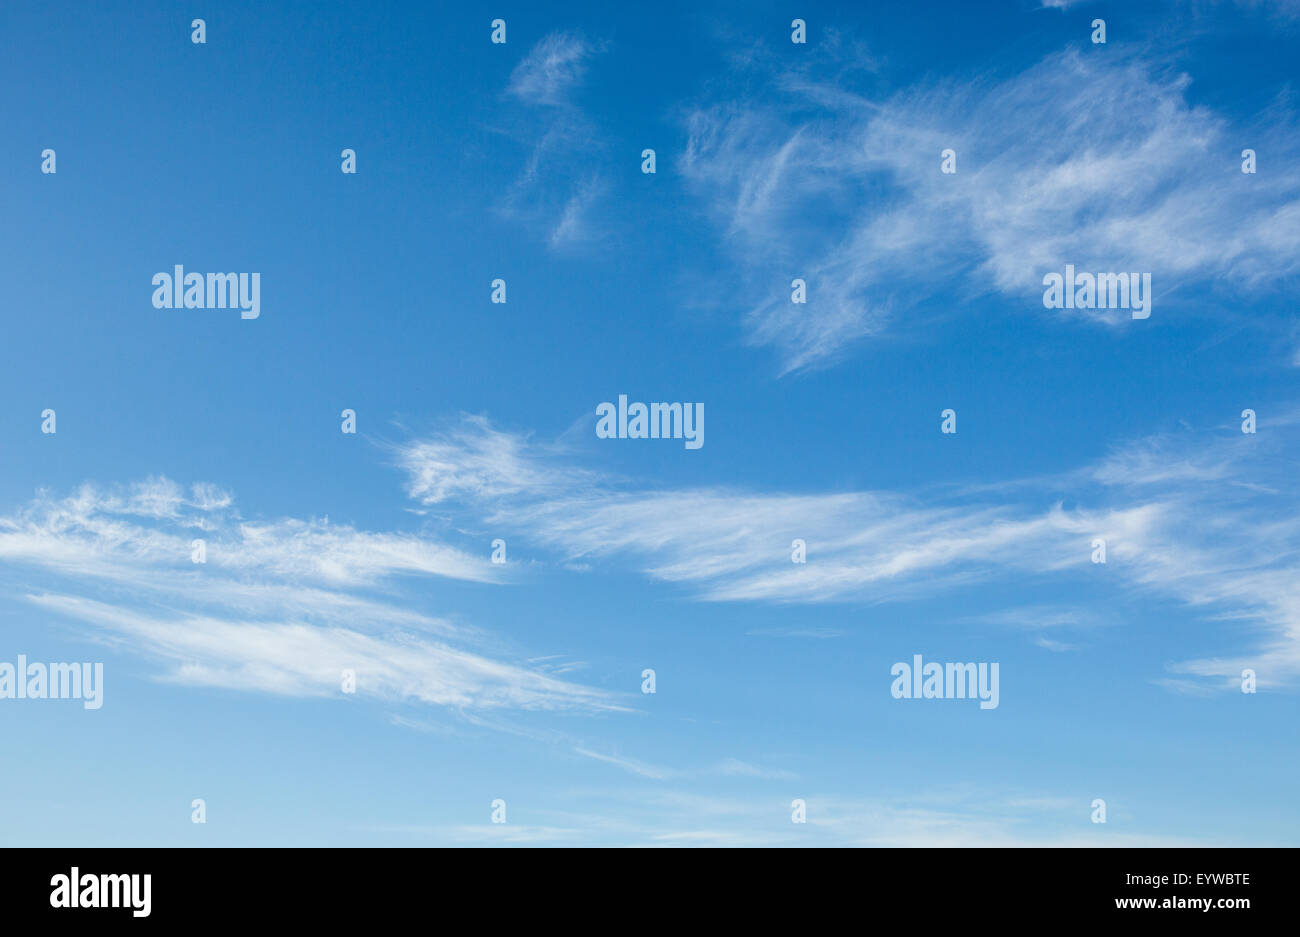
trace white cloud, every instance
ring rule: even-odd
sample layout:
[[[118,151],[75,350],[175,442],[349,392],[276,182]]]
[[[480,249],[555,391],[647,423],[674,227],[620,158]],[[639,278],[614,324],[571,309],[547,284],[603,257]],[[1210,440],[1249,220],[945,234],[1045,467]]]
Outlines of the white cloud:
[[[499,207],[504,214],[540,230],[553,249],[565,248],[596,238],[602,230],[593,213],[606,188],[596,156],[600,148],[596,130],[574,99],[584,80],[589,60],[605,48],[575,33],[555,32],[539,41],[512,72],[505,95],[523,106],[511,129],[530,148],[526,163]]]
[[[709,797],[663,788],[612,792],[585,792],[583,809],[534,811],[557,825],[527,827],[517,841],[539,844],[571,841],[616,846],[774,847],[789,846],[928,848],[977,847],[1188,847],[1212,842],[1137,831],[1129,832],[1087,822],[1090,796],[1033,796],[1018,799],[972,793],[956,798],[929,798],[921,794],[905,799],[847,797],[818,793],[805,794],[808,812],[807,824],[790,823],[791,797],[785,794],[760,797]],[[409,832],[486,844],[500,836],[492,823],[479,826],[411,827]]]
[[[413,498],[431,506],[453,499],[496,499],[525,493],[533,495],[563,492],[596,479],[594,473],[568,467],[547,456],[558,456],[560,452],[514,434],[498,431],[482,416],[465,416],[458,427],[426,440],[417,440],[394,448],[395,463],[408,474],[408,493]]]
[[[641,490],[587,474],[581,481],[559,456],[543,447],[530,448],[522,438],[506,445],[497,431],[475,423],[456,435],[465,442],[468,482],[461,483],[454,442],[438,442],[432,451],[432,467],[421,456],[430,452],[426,443],[413,443],[398,459],[410,471],[412,496],[436,504],[454,490],[471,495],[492,522],[510,524],[564,553],[566,561],[630,554],[654,578],[696,586],[703,597],[715,600],[825,601],[851,599],[882,600],[984,576],[997,569],[1059,570],[1088,562],[1088,537],[1106,534],[1121,543],[1136,536],[1159,519],[1160,505],[1148,504],[1122,510],[1067,510],[1047,500],[1035,509],[993,504],[931,506],[906,495],[882,492],[805,495],[755,493],[729,489]],[[484,443],[472,440],[477,432],[510,456],[490,479],[476,470]],[[813,560],[803,565],[790,563],[790,544],[796,538],[805,539]]]
[[[507,88],[508,93],[531,103],[555,106],[568,105],[571,92],[579,86],[585,74],[587,61],[595,50],[583,37],[571,33],[557,32],[548,35],[537,43],[513,71]]]
[[[571,193],[555,226],[551,232],[549,240],[552,247],[560,247],[586,240],[591,236],[590,209],[604,191],[604,184],[597,178],[582,183]]]
[[[734,758],[726,758],[712,769],[717,773],[722,775],[777,780],[792,780],[798,777],[797,773],[782,769],[772,769],[766,768]]]
[[[427,539],[409,535],[365,532],[346,525],[330,525],[328,519],[284,519],[268,523],[242,522],[228,493],[215,498],[211,486],[200,487],[203,496],[193,501],[182,498],[180,486],[166,479],[153,479],[146,483],[110,489],[89,485],[60,500],[43,493],[13,517],[0,517],[0,559],[31,563],[104,577],[134,579],[139,572],[163,568],[191,570],[192,540],[205,540],[208,566],[234,571],[262,571],[298,585],[303,582],[359,586],[399,574],[421,574],[484,582],[497,581],[502,573],[487,560]]]
[[[757,67],[741,77],[761,90],[696,108],[688,117],[689,144],[681,165],[752,281],[764,284],[749,298],[745,324],[750,341],[777,349],[785,372],[825,364],[854,342],[925,313],[925,300],[942,289],[971,297],[997,291],[1027,313],[1084,316],[1119,328],[1126,320],[1113,310],[1044,310],[1042,275],[1073,263],[1079,270],[1152,272],[1156,311],[1195,292],[1172,293],[1189,284],[1226,285],[1235,290],[1268,289],[1300,268],[1300,174],[1291,168],[1298,153],[1294,134],[1281,125],[1231,129],[1221,116],[1188,101],[1189,79],[1150,55],[1111,50],[1103,57],[1067,49],[1016,76],[919,84],[876,102],[839,86],[843,69],[821,81],[807,68],[770,74]],[[1240,173],[1239,152],[1247,145],[1269,154],[1275,169],[1253,176]],[[789,280],[799,275],[808,281],[807,305],[791,304]],[[957,174],[940,173],[940,152],[949,147],[957,152]]]
[[[1231,683],[1246,665],[1257,671],[1261,687],[1290,685],[1300,679],[1300,525],[1289,462],[1279,455],[1279,432],[1295,421],[1277,416],[1270,438],[1245,436],[1231,426],[1209,437],[1197,432],[1137,441],[1093,465],[1047,481],[1029,479],[1000,493],[937,499],[892,492],[809,494],[765,493],[728,488],[655,489],[572,470],[559,452],[515,437],[511,443],[480,421],[437,444],[435,479],[461,479],[457,447],[463,444],[470,467],[480,460],[479,434],[510,455],[502,478],[448,485],[432,482],[419,456],[424,444],[412,444],[403,455],[414,497],[436,504],[452,490],[466,495],[463,506],[490,524],[557,551],[563,564],[631,563],[651,578],[687,586],[697,597],[714,601],[810,602],[911,600],[973,583],[1011,578],[1091,575],[1094,538],[1107,540],[1108,574],[1116,586],[1175,601],[1208,616],[1228,616],[1252,622],[1261,640],[1248,652],[1169,665],[1172,671]],[[1003,613],[1002,622],[1031,629],[1094,627],[1096,616],[1024,608]],[[1076,646],[1056,636],[1037,635],[1039,646],[1062,652]],[[791,541],[807,541],[807,564],[791,563]],[[1074,506],[1066,508],[1056,492],[1066,484]]]
[[[613,765],[627,772],[640,776],[658,780],[666,779],[676,774],[673,770],[652,765],[633,759],[595,752],[581,747],[575,747],[574,752],[592,759]]]
[[[201,485],[188,500],[176,483],[160,479],[119,490],[88,485],[61,501],[44,494],[13,516],[0,518],[0,560],[34,606],[88,625],[100,639],[169,664],[165,678],[180,683],[303,696],[330,696],[340,693],[343,670],[356,671],[358,695],[468,709],[620,709],[611,695],[560,679],[558,675],[463,648],[484,643],[483,633],[410,608],[395,592],[395,577],[417,575],[490,582],[501,574],[486,560],[416,535],[364,532],[348,526],[289,519],[257,524],[240,520],[228,495]],[[206,564],[191,563],[191,539],[201,515],[208,552]],[[31,588],[37,578],[45,580],[44,592]]]
[[[73,596],[44,594],[26,597],[37,606],[98,627],[140,653],[167,661],[174,666],[166,678],[183,684],[292,695],[327,697],[341,693],[343,670],[354,670],[359,694],[451,707],[539,709],[615,709],[605,694],[441,644],[397,633],[379,636],[351,629],[287,621],[243,621],[182,614],[163,617]]]

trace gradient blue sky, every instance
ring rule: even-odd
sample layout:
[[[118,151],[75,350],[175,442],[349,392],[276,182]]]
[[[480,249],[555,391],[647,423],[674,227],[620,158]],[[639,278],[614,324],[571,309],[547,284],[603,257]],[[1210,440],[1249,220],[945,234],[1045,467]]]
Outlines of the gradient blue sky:
[[[0,842],[16,845],[770,844],[774,845],[1297,844],[1300,516],[1297,512],[1300,338],[1292,299],[1300,266],[1300,152],[1295,85],[1300,4],[1287,2],[825,4],[724,4],[6,3],[0,13],[0,238],[6,306],[0,417],[0,660],[104,661],[105,705],[0,700]],[[1081,269],[1152,271],[1155,301],[1149,320],[1043,308],[1041,276],[1070,262]],[[595,438],[595,406],[619,396],[705,403],[705,445]],[[891,664],[926,660],[1000,662],[1000,707],[891,699]],[[153,309],[151,276],[172,269],[260,272],[262,313]],[[808,279],[809,303],[789,304],[791,278]],[[359,693],[339,692],[340,668],[359,670]],[[1089,562],[1093,537],[1108,538],[1108,564]],[[190,563],[191,538],[208,540],[208,564]],[[508,304],[488,302],[493,278],[508,280]],[[940,434],[940,410],[957,410],[958,434]],[[1239,692],[1244,666],[1258,671],[1259,693]],[[489,823],[492,799],[508,801],[508,824]],[[808,44],[790,43],[792,18],[807,19]],[[190,43],[191,18],[206,18],[207,44]],[[506,45],[488,42],[493,18],[508,21]],[[358,435],[339,432],[343,408],[358,412]],[[357,150],[358,174],[340,173],[342,148]],[[808,541],[807,565],[789,562],[794,537]],[[495,537],[508,542],[506,566],[488,562]],[[207,800],[208,823],[190,823],[191,799]],[[792,799],[807,800],[808,824],[790,823]],[[958,151],[958,173],[939,173],[945,147]],[[658,151],[658,173],[640,173],[644,147]],[[39,432],[43,409],[57,410],[57,435]],[[1094,17],[1107,20],[1107,44],[1089,42]],[[44,148],[57,150],[57,175],[39,172]],[[640,693],[642,669],[657,670],[657,694]],[[1258,151],[1258,173],[1239,171],[1245,147]],[[1258,434],[1239,431],[1246,407],[1258,412]],[[1096,797],[1107,800],[1108,823],[1089,822]]]

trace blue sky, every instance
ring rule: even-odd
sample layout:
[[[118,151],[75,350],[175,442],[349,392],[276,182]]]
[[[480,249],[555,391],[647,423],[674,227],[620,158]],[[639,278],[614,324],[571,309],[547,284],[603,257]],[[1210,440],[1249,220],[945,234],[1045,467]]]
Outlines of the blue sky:
[[[547,5],[137,3],[131,5],[7,4],[1,16],[4,138],[0,162],[6,338],[0,392],[0,661],[103,661],[104,707],[90,712],[74,701],[0,700],[0,842],[16,845],[1295,845],[1300,661],[1300,333],[1292,301],[1300,265],[1299,6],[1293,2],[1023,3]],[[919,654],[927,661],[999,663],[1000,704],[892,698],[890,666]],[[1042,277],[1065,268],[1152,273],[1150,318],[1120,310],[1044,308]],[[619,398],[704,403],[706,442],[596,438],[596,406]],[[262,312],[153,308],[154,273],[258,271]],[[807,303],[790,302],[794,277],[807,280]],[[340,670],[357,671],[357,693],[341,692]],[[192,18],[206,19],[206,43],[190,42]],[[342,149],[356,150],[357,173],[340,172]],[[507,303],[489,301],[494,278],[507,281]],[[807,43],[791,43],[793,18],[807,21]]]

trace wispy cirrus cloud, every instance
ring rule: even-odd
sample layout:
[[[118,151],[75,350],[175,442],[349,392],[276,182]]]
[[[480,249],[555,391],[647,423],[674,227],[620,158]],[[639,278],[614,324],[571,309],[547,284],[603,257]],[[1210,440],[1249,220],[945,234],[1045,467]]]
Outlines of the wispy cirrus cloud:
[[[1078,578],[1092,568],[1093,541],[1103,539],[1115,586],[1177,603],[1205,615],[1251,622],[1259,640],[1241,654],[1169,664],[1170,670],[1232,686],[1246,666],[1257,671],[1261,686],[1284,686],[1300,679],[1300,520],[1282,438],[1294,421],[1284,416],[1270,424],[1271,437],[1246,436],[1234,428],[1138,440],[1060,478],[1031,480],[993,492],[938,497],[900,492],[767,493],[728,488],[661,489],[583,472],[580,480],[561,452],[517,437],[509,444],[481,420],[403,450],[411,495],[425,504],[465,510],[493,528],[509,530],[555,552],[565,564],[631,564],[652,579],[680,584],[701,600],[791,603],[908,601],[973,584],[1038,577]],[[512,456],[489,483],[461,484],[457,448],[464,446],[469,467],[484,444],[508,449]],[[1096,622],[1067,609],[1038,609],[1033,629],[1084,630]],[[1061,652],[1076,646],[1058,634],[1039,634],[1039,645]],[[807,563],[791,563],[790,550],[795,538],[807,544]],[[1007,624],[1028,628],[1023,609],[1007,611]],[[418,454],[429,450],[438,458],[424,463]]]
[[[1246,128],[1188,100],[1189,77],[1158,57],[1108,48],[1105,55],[1068,48],[1015,76],[926,82],[882,97],[865,95],[846,82],[840,60],[792,68],[753,57],[737,83],[762,90],[717,94],[687,113],[688,146],[680,165],[749,279],[762,285],[743,298],[748,340],[777,350],[783,374],[832,362],[851,345],[909,318],[929,316],[925,301],[941,294],[1005,296],[1029,313],[1080,316],[1117,327],[1124,321],[1115,310],[1043,310],[1041,277],[1069,263],[1081,270],[1152,271],[1158,308],[1186,285],[1266,291],[1300,270],[1300,141],[1284,108]],[[1269,168],[1251,176],[1240,172],[1240,152],[1247,147],[1269,154]],[[791,303],[789,282],[797,276],[808,282],[807,304]],[[955,150],[958,172],[942,174],[940,153]]]
[[[411,443],[398,460],[409,472],[409,493],[427,506],[446,502],[453,493],[474,493],[469,502],[488,524],[514,526],[561,552],[568,562],[630,557],[652,578],[689,585],[704,599],[797,602],[902,599],[918,592],[983,578],[996,569],[1062,570],[1088,561],[1086,544],[1093,535],[1110,536],[1118,545],[1138,538],[1159,520],[1161,504],[1151,503],[1117,509],[1067,509],[1046,499],[1034,508],[994,503],[939,504],[897,492],[850,492],[827,494],[762,493],[722,488],[672,489],[638,488],[634,483],[586,472],[579,476],[557,450],[515,438],[491,482],[463,483],[455,447],[464,446],[467,466],[477,465],[483,444],[504,448],[500,432],[476,420],[434,440]],[[803,566],[789,562],[794,539],[805,539],[811,560]]]
[[[593,208],[607,190],[596,156],[600,149],[597,131],[576,100],[592,58],[605,48],[575,32],[557,31],[538,41],[512,72],[504,95],[519,107],[511,133],[526,142],[530,150],[526,163],[507,193],[501,207],[506,214],[539,229],[553,248],[562,248],[592,239],[600,229],[593,217]]]
[[[754,778],[776,780],[792,780],[798,777],[796,773],[788,770],[768,768],[734,758],[727,758],[720,762],[713,768],[714,772],[726,776]]]
[[[577,747],[573,749],[576,754],[612,765],[630,773],[643,777],[659,780],[666,779],[678,773],[670,769],[653,765],[634,759],[592,751],[586,748]]]
[[[554,107],[571,106],[571,93],[581,84],[587,69],[587,62],[597,49],[576,33],[556,32],[548,35],[538,42],[512,72],[507,89],[508,93],[529,103]]]
[[[152,479],[123,489],[86,485],[63,499],[44,494],[16,513],[0,518],[0,568],[10,592],[45,611],[89,626],[92,636],[164,664],[163,679],[188,684],[301,696],[330,696],[340,692],[343,671],[354,671],[358,695],[466,709],[622,709],[611,694],[567,681],[546,670],[487,655],[483,632],[423,612],[400,592],[405,577],[438,577],[486,583],[500,581],[499,567],[423,536],[362,531],[320,519],[254,523],[240,519],[231,496],[204,485],[185,489],[166,479]],[[193,563],[193,539],[204,539],[205,563]]]
[[[493,499],[523,494],[560,493],[598,479],[597,473],[567,464],[559,459],[560,451],[526,437],[496,429],[483,416],[467,415],[458,424],[435,436],[402,443],[391,448],[395,463],[408,474],[408,494],[429,505],[464,498]]]
[[[495,832],[510,825],[404,826],[399,831],[432,840],[492,841],[561,845],[572,840],[608,846],[737,847],[813,846],[917,848],[1022,847],[1111,847],[1207,845],[1207,841],[1139,831],[1124,831],[1086,822],[1091,797],[1083,792],[1070,795],[1027,794],[1011,796],[975,791],[903,798],[848,796],[817,792],[802,795],[807,811],[807,823],[790,823],[792,796],[786,791],[759,796],[708,796],[670,788],[582,791],[582,809],[549,808],[532,812],[541,823],[525,826],[518,834]]]
[[[13,516],[0,518],[0,560],[23,561],[105,577],[135,579],[137,572],[191,567],[192,542],[196,537],[205,540],[205,565],[230,572],[258,570],[287,583],[337,586],[358,585],[401,574],[424,574],[478,582],[498,581],[501,571],[485,559],[415,535],[365,532],[321,518],[256,522],[240,519],[230,495],[211,486],[194,485],[187,496],[179,485],[165,478],[154,478],[125,487],[105,488],[88,484],[60,499],[43,492]]]

